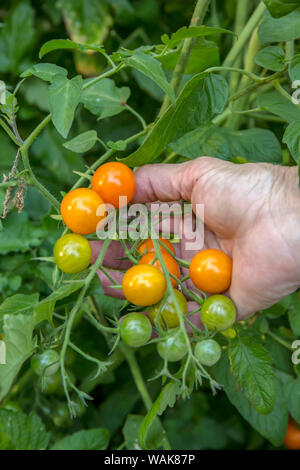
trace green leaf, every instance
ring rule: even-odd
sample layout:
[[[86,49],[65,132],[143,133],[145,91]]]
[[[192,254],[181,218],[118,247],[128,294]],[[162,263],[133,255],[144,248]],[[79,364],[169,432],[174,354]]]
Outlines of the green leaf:
[[[143,416],[139,415],[128,414],[125,424],[122,430],[126,444],[126,449],[131,450],[141,450],[140,443],[139,445],[138,438],[138,432],[141,424],[144,418]]]
[[[24,294],[17,294],[13,296],[9,297],[4,300],[0,306],[0,325],[2,320],[5,315],[16,315],[20,314],[27,315],[28,313],[32,313],[33,309],[37,306],[39,298],[39,294],[37,293],[35,294],[26,295]]]
[[[203,38],[199,38],[196,42],[191,51],[187,65],[185,71],[186,74],[193,74],[202,72],[211,67],[220,65],[220,57],[219,48],[217,44],[212,41],[208,41]],[[163,67],[170,70],[174,70],[177,63],[182,50],[182,47],[175,50],[169,51],[161,56],[157,56],[157,60],[158,60],[162,63]]]
[[[286,401],[284,396],[284,392],[280,383],[277,379],[275,380],[276,386],[275,402],[273,410],[266,415],[264,415],[256,411],[250,404],[244,393],[239,389],[237,389],[235,380],[231,372],[227,353],[225,351],[220,360],[213,369],[217,381],[223,385],[226,394],[229,400],[237,409],[244,419],[249,422],[251,426],[263,436],[271,441],[276,446],[281,445],[285,436],[288,420],[288,413]]]
[[[300,424],[300,409],[299,405],[300,399],[300,377],[298,377],[298,378],[289,382],[285,387],[285,391],[286,401],[288,405],[289,412],[294,419]]]
[[[300,7],[300,0],[263,0],[266,5],[269,11],[274,18],[278,18],[286,15],[298,8]]]
[[[40,63],[30,67],[21,74],[21,77],[28,77],[33,75],[43,80],[47,81],[52,82],[54,77],[58,74],[60,74],[64,76],[67,76],[68,71],[64,68],[56,65],[57,64],[45,63]]]
[[[268,46],[259,51],[254,58],[255,63],[260,66],[269,70],[274,71],[280,71],[284,70],[285,66],[285,53],[280,47],[276,46]]]
[[[35,325],[33,315],[4,315],[3,322],[3,336],[6,347],[6,364],[0,366],[0,402],[6,395],[10,389],[25,360],[29,358],[33,352],[32,333]]]
[[[296,54],[291,60],[289,64],[289,68],[288,70],[290,78],[292,82],[298,80],[300,76],[300,54]]]
[[[156,159],[169,143],[178,139],[188,132],[211,120],[215,114],[222,112],[226,103],[228,94],[228,88],[227,83],[221,76],[202,73],[195,76],[187,82],[177,99],[175,106],[170,106],[166,112],[156,123],[138,150],[126,158],[121,161],[130,166],[139,166],[150,162]]]
[[[69,35],[73,41],[83,42],[90,44],[101,44],[106,37],[113,22],[113,20],[109,12],[109,10],[105,2],[97,0],[76,0],[58,0],[56,6],[61,9],[68,32]]]
[[[286,143],[296,163],[298,163],[298,160],[300,156],[300,120],[292,122],[288,125],[288,126],[285,131],[282,139],[284,143]]]
[[[126,142],[122,140],[119,140],[115,142],[111,141],[108,141],[107,144],[109,147],[113,149],[118,151],[122,151],[126,150],[127,144]]]
[[[300,301],[299,292],[295,292],[291,297],[291,303],[289,307],[288,316],[289,321],[291,328],[293,332],[296,336],[300,336]]]
[[[52,121],[58,132],[65,138],[67,137],[73,121],[76,108],[80,101],[82,89],[82,76],[77,76],[70,80],[66,77],[60,74],[59,74],[54,77],[49,89],[49,101]]]
[[[96,115],[101,119],[116,115],[125,110],[126,103],[130,95],[130,89],[127,87],[118,88],[113,80],[107,78],[102,80],[99,82],[92,85],[83,91],[81,100],[87,110]]]
[[[47,297],[40,302],[39,306],[49,302],[57,301],[63,299],[67,297],[78,290],[84,285],[85,281],[83,280],[79,280],[77,281],[69,282],[66,284],[64,284]]]
[[[123,62],[137,70],[153,80],[160,88],[164,90],[169,97],[172,103],[175,103],[175,96],[174,91],[168,81],[163,70],[161,63],[152,56],[141,52],[135,52],[132,56],[123,58]]]
[[[288,122],[297,121],[295,120],[300,120],[300,109],[296,105],[289,101],[277,91],[261,94],[257,97],[257,102],[260,107],[278,116],[284,120]]]
[[[68,149],[74,152],[81,153],[83,153],[91,149],[95,144],[97,140],[97,133],[94,129],[89,131],[83,132],[67,142],[64,143],[63,146]]]
[[[226,29],[216,27],[202,26],[194,26],[188,27],[184,26],[178,30],[174,33],[172,33],[170,38],[167,34],[163,34],[161,37],[162,42],[169,48],[173,48],[174,47],[183,40],[188,38],[213,35],[225,33],[228,34],[234,34],[233,32]]]
[[[85,168],[84,161],[81,155],[76,154],[63,147],[64,140],[56,131],[52,125],[46,127],[42,133],[38,137],[33,144],[32,151],[39,160],[39,164],[43,164],[44,168],[49,171],[51,180],[59,183],[56,187],[60,188],[62,184],[72,185],[76,182],[77,178],[73,171],[74,170],[84,172]],[[49,181],[45,181],[46,186]]]
[[[267,317],[271,319],[274,319],[279,317],[285,314],[287,311],[291,302],[291,296],[287,296],[272,306],[262,311],[263,314]]]
[[[281,147],[279,142],[275,135],[270,131],[265,129],[251,129],[235,131],[228,129],[209,125],[207,126],[202,126],[187,134],[177,141],[170,145],[171,149],[180,155],[193,159],[199,157],[199,155],[204,155],[216,157],[230,161],[240,157],[251,162],[281,162],[282,156]]]
[[[157,419],[157,417],[161,415],[165,411],[167,407],[173,407],[175,404],[180,391],[180,383],[172,381],[165,385],[161,391],[158,397],[155,401],[150,410],[146,415],[142,422],[139,430],[138,437],[139,442],[143,449],[154,449],[160,446],[165,446],[164,435]],[[151,443],[149,437],[150,433],[156,438]],[[155,427],[156,431],[154,433],[152,427]]]
[[[45,55],[55,50],[62,49],[82,49],[82,46],[68,39],[54,39],[56,40],[51,40],[45,43],[41,48],[39,53],[39,57],[40,59]]]
[[[2,441],[2,435],[5,435],[9,440],[9,447],[6,447],[6,450],[46,450],[50,439],[50,433],[47,433],[44,425],[40,418],[34,413],[32,413],[28,416],[21,412],[10,411],[4,409],[0,409],[0,444]]]
[[[11,252],[26,252],[32,248],[40,245],[46,234],[45,230],[38,226],[36,226],[29,222],[28,215],[24,211],[19,214],[15,212],[11,213],[3,222],[4,230],[0,232],[0,254],[5,254]]]
[[[260,25],[258,31],[259,40],[263,44],[275,42],[292,41],[300,37],[300,10],[296,10],[291,13],[283,17],[279,18],[273,18],[270,13],[266,12],[265,17],[263,21]]]
[[[259,335],[249,330],[243,330],[238,334],[236,338],[231,341],[229,347],[229,356],[231,365],[231,369],[238,385],[246,394],[251,405],[259,412],[263,414],[270,413],[274,407],[275,395],[275,389],[274,372],[272,366],[272,358],[264,346]]]
[[[79,431],[71,435],[67,436],[62,439],[58,441],[52,446],[51,450],[104,450],[107,448],[110,438],[109,432],[105,429],[101,428],[94,428],[96,429],[91,429]]]
[[[1,73],[11,72],[15,74],[19,72],[21,62],[25,53],[29,52],[29,48],[33,42],[35,31],[33,22],[34,18],[34,9],[26,2],[19,2],[10,12],[4,26],[0,30],[0,65]]]

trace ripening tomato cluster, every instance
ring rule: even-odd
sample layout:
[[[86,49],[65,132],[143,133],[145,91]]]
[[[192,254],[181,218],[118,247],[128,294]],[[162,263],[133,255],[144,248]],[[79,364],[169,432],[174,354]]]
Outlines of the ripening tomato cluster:
[[[56,243],[54,249],[54,258],[57,265],[64,273],[74,274],[83,271],[90,263],[92,254],[90,244],[82,235],[88,235],[96,232],[98,224],[106,217],[108,205],[110,205],[117,209],[129,203],[132,199],[135,193],[136,185],[134,174],[131,169],[122,163],[118,162],[109,162],[102,165],[97,169],[92,178],[92,189],[86,188],[79,188],[72,190],[65,195],[61,203],[61,215],[66,225],[73,233],[61,237]]]
[[[128,301],[137,306],[148,307],[147,316],[140,313],[130,313],[122,319],[120,327],[120,334],[123,341],[132,347],[138,347],[147,343],[152,338],[152,324],[158,332],[162,332],[162,336],[157,345],[157,351],[163,359],[171,362],[180,360],[188,353],[188,344],[180,326],[178,307],[184,319],[188,312],[186,297],[180,291],[175,288],[180,277],[180,269],[175,257],[175,249],[169,241],[161,238],[161,255],[168,271],[173,288],[173,294],[166,295],[167,284],[161,264],[156,257],[153,241],[149,239],[144,242],[137,249],[142,256],[137,265],[133,266],[125,273],[122,284],[123,293]],[[230,338],[235,337],[235,330],[231,328],[236,319],[236,310],[232,301],[227,297],[220,294],[228,289],[231,282],[232,262],[229,256],[218,250],[203,250],[192,259],[189,270],[190,278],[196,287],[212,295],[205,300],[201,307],[201,321],[210,331],[220,331]],[[204,366],[212,366],[218,361],[221,355],[221,348],[215,340],[211,339],[197,341],[194,351],[195,358]]]
[[[138,307],[148,307],[147,315],[135,312],[124,316],[118,329],[122,340],[130,346],[139,347],[147,343],[153,335],[153,325],[161,336],[156,350],[165,361],[179,361],[187,354],[189,345],[182,330],[184,318],[188,315],[187,300],[180,290],[176,289],[180,278],[180,267],[175,255],[174,246],[167,239],[159,238],[160,256],[157,256],[153,240],[149,238],[140,242],[137,248],[139,259],[124,275],[122,283],[122,290],[127,301]],[[55,243],[54,256],[57,266],[64,272],[73,274],[85,270],[90,263],[92,254],[89,242],[83,235],[95,233],[98,225],[107,214],[108,204],[117,209],[123,207],[133,199],[136,188],[135,176],[130,168],[120,162],[110,162],[102,165],[97,169],[92,178],[91,188],[79,188],[72,190],[64,196],[61,205],[61,215],[68,228],[73,232],[63,236]],[[206,249],[196,254],[189,265],[189,277],[196,288],[210,295],[201,305],[201,321],[210,331],[221,331],[228,337],[235,332],[231,328],[236,318],[236,311],[233,302],[223,294],[229,287],[231,282],[232,268],[231,258],[220,250]],[[211,366],[220,358],[221,348],[214,339],[201,339],[196,345],[194,352],[196,359],[204,365]],[[173,293],[167,292],[167,284],[172,285]],[[45,381],[49,374],[45,371]],[[179,308],[182,315],[178,315]]]

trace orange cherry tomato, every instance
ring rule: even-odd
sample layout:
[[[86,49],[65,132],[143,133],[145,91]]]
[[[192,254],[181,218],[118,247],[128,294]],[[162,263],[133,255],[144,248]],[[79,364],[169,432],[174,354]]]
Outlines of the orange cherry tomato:
[[[140,254],[144,255],[147,253],[151,252],[155,252],[153,241],[150,237],[141,244],[142,245],[139,245],[137,249]],[[159,236],[159,240],[175,255],[175,250],[173,246],[170,242],[170,241]],[[164,255],[164,253],[169,254],[169,252],[160,244],[159,243],[161,251]]]
[[[64,221],[68,228],[77,234],[86,235],[95,233],[99,222],[106,216],[105,206],[101,197],[95,192],[87,188],[78,188],[67,193],[64,197],[61,203],[61,214]],[[101,207],[99,214],[102,214],[97,216],[97,210]]]
[[[231,284],[232,270],[232,261],[230,257],[222,251],[215,249],[207,249],[201,251],[195,255],[190,264],[189,273],[191,279],[197,288],[205,292],[213,294],[221,293],[227,290]]]
[[[122,288],[125,298],[132,303],[139,306],[150,306],[160,301],[164,295],[166,290],[166,282],[164,276],[158,268],[154,266],[146,264],[139,264],[130,268],[124,275],[122,283]]]
[[[180,278],[180,270],[179,266],[177,262],[172,256],[167,253],[163,253],[162,255],[167,268],[169,272],[170,273],[177,278]],[[152,264],[158,268],[163,272],[163,270],[161,264],[159,260],[157,260],[153,263],[154,257],[155,259],[155,253],[151,252],[143,256],[140,260],[138,264],[148,264],[152,265]],[[175,287],[177,283],[170,275],[170,279],[173,287]]]
[[[103,199],[105,203],[113,205],[116,208],[122,207],[128,204],[132,199],[135,193],[136,187],[136,183],[134,174],[131,169],[121,162],[107,162],[99,167],[94,174],[92,180],[92,189]],[[126,202],[118,200],[122,196],[126,196],[127,200]]]
[[[285,436],[284,443],[287,448],[291,450],[300,450],[300,428],[299,428],[294,420],[290,419],[288,425],[287,431]]]

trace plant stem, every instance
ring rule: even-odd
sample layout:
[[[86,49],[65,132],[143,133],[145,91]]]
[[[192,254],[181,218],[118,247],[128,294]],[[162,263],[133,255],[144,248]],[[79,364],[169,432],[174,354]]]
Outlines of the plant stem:
[[[194,45],[198,38],[186,38],[183,43],[181,53],[175,68],[171,82],[171,86],[172,86],[176,95],[180,86],[190,55],[192,49]],[[198,0],[189,26],[198,26],[202,24],[208,8],[210,0]],[[167,94],[165,96],[159,115],[160,116],[164,113],[170,104],[170,100]]]
[[[33,172],[30,165],[27,150],[24,145],[22,148],[21,146],[21,153],[23,164],[25,168],[29,173],[31,181],[31,182],[37,189],[49,202],[59,213],[60,209],[60,205],[56,198],[38,181]]]
[[[127,104],[125,107],[127,110],[139,120],[144,130],[145,128],[146,130],[147,124],[141,115],[130,106]]]
[[[261,1],[255,10],[242,31],[239,38],[225,59],[223,65],[226,66],[232,66],[235,62],[248,40],[254,30],[258,24],[266,8],[264,4]]]
[[[237,42],[238,38],[242,31],[246,22],[249,8],[249,4],[248,0],[239,0],[237,3],[236,14],[235,18],[234,31],[237,35],[237,38],[234,38],[233,46]],[[239,76],[235,75],[231,75],[230,80],[229,88],[231,94],[237,90],[239,83]],[[240,67],[242,63],[240,55],[234,63],[234,67]]]
[[[268,331],[267,334],[271,337],[277,342],[283,346],[290,350],[292,350],[291,346],[292,345],[274,333],[270,331]]]
[[[19,141],[9,127],[0,117],[0,125],[5,131],[16,145],[18,146],[22,145],[22,142]]]

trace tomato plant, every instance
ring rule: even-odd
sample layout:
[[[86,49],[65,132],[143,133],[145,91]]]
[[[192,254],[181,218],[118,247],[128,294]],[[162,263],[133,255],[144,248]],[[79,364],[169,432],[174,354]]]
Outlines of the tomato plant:
[[[297,236],[298,189],[295,176],[299,165],[300,114],[299,107],[300,1],[270,0],[144,0],[58,0],[1,2],[0,17],[0,169],[3,176],[0,185],[0,450],[84,449],[133,450],[198,450],[299,448],[299,374],[300,304],[299,289],[265,310],[254,308],[260,284],[254,282],[258,271],[263,282],[290,272],[290,263],[297,266],[300,251],[290,248]],[[273,168],[286,184],[273,204],[264,195],[278,193],[274,178],[256,181],[252,175],[270,172]],[[273,248],[274,237],[282,241],[287,219],[292,235],[284,248],[289,255],[282,260]],[[266,299],[281,298],[286,286],[274,286],[271,280],[264,292]],[[245,219],[250,227],[251,240],[245,236]],[[197,227],[200,233],[201,243],[193,243]],[[209,159],[201,156],[213,157],[213,170],[207,171]],[[239,183],[232,184],[231,173],[239,174]],[[281,210],[277,224],[272,212]],[[272,270],[262,263],[267,255]],[[289,281],[290,291],[300,284]],[[241,204],[246,192],[249,205]],[[128,207],[119,200],[126,196]]]

